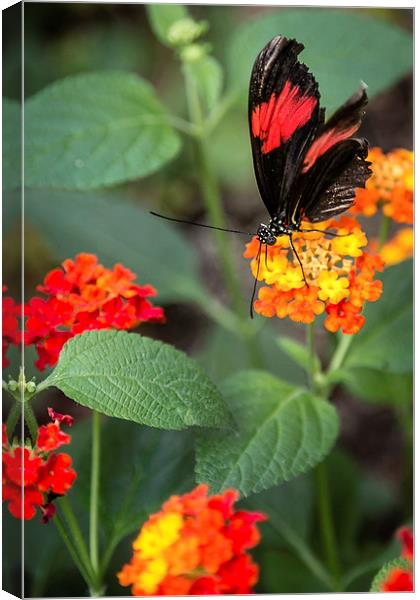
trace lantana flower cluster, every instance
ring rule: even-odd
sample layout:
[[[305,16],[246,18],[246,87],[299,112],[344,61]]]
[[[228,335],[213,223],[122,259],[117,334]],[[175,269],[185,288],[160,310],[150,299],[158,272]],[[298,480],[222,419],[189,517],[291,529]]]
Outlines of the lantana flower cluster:
[[[72,426],[73,420],[71,416],[57,413],[49,407],[48,412],[53,422],[38,427],[38,434],[36,443],[33,447],[29,445],[21,446],[15,441],[9,442],[4,423],[3,427],[2,450],[3,478],[3,501],[8,503],[8,510],[15,518],[28,520],[34,518],[39,507],[43,522],[47,522],[55,513],[54,501],[57,497],[65,495],[71,488],[76,477],[76,471],[71,467],[72,459],[67,453],[55,452],[60,446],[69,444],[71,440],[70,435],[61,430],[61,425]]]
[[[351,210],[354,215],[362,215],[369,218],[382,209],[384,215],[399,225],[413,225],[414,209],[413,197],[414,167],[414,155],[412,151],[400,148],[385,154],[380,148],[375,147],[369,150],[368,159],[371,163],[372,176],[367,180],[365,189],[356,189],[355,203]],[[403,227],[397,231],[395,235],[378,250],[387,267],[410,258],[413,254],[414,241],[412,227]],[[372,240],[371,249],[375,250],[377,242]]]
[[[380,589],[384,592],[410,592],[414,591],[413,572],[413,532],[410,528],[402,527],[397,532],[397,536],[402,546],[401,553],[401,558],[405,559],[410,567],[407,568],[395,567],[388,571],[387,576],[381,584]]]
[[[247,551],[259,542],[261,536],[255,524],[267,518],[259,512],[235,511],[233,505],[240,495],[234,490],[227,490],[222,495],[208,496],[208,486],[203,484],[183,496],[172,496],[163,506],[161,511],[151,516],[141,529],[133,544],[133,556],[129,563],[124,565],[118,576],[121,586],[130,586],[133,596],[148,595],[196,595],[219,594],[249,594],[258,579],[258,568]]]
[[[26,322],[24,336],[25,345],[35,344],[39,356],[35,364],[42,371],[47,365],[54,366],[64,343],[72,336],[90,329],[132,329],[143,321],[164,322],[164,313],[162,307],[154,306],[147,298],[157,295],[156,290],[150,285],[141,286],[134,283],[136,276],[127,268],[120,264],[116,264],[113,269],[108,269],[99,263],[95,254],[81,253],[76,256],[75,260],[67,259],[63,262],[61,268],[54,269],[47,274],[42,285],[36,287],[46,297],[33,297],[25,307]]]
[[[375,279],[376,272],[383,270],[383,261],[377,256],[368,254],[361,249],[367,245],[367,238],[356,219],[346,216],[316,224],[322,232],[300,233],[293,234],[293,243],[302,264],[306,282],[295,254],[291,250],[288,235],[278,237],[275,246],[262,247],[259,257],[260,243],[255,236],[247,245],[244,257],[250,259],[252,275],[267,284],[259,290],[258,298],[254,304],[255,311],[263,316],[283,318],[288,317],[294,322],[311,323],[319,315],[326,312],[325,327],[329,332],[337,332],[340,328],[344,334],[356,334],[365,323],[365,318],[361,313],[365,302],[378,300],[382,292],[382,282]],[[313,229],[310,223],[304,223],[301,229]],[[340,237],[332,237],[323,231],[327,229]]]

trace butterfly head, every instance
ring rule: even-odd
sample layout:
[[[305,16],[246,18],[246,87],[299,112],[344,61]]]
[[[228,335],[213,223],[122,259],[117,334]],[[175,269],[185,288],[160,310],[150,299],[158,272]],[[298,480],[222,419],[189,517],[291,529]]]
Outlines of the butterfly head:
[[[271,245],[275,245],[276,241],[276,236],[275,234],[270,227],[264,224],[261,224],[258,228],[257,233],[257,237],[259,241],[263,244]]]

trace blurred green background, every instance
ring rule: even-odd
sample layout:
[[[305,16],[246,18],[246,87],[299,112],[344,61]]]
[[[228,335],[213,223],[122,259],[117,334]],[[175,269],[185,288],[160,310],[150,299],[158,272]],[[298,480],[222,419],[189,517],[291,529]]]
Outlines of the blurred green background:
[[[140,282],[157,286],[159,303],[164,304],[169,322],[163,326],[143,326],[141,332],[168,342],[198,358],[216,383],[247,364],[246,352],[236,336],[225,329],[202,308],[208,291],[221,302],[228,300],[212,233],[197,228],[172,225],[150,218],[145,211],[152,209],[197,221],[207,218],[197,179],[195,159],[190,141],[184,137],[178,154],[147,177],[93,190],[61,189],[56,185],[29,185],[25,195],[25,298],[32,296],[47,271],[76,252],[93,251],[107,268],[120,261],[136,271]],[[303,57],[320,82],[321,97],[331,111],[357,87],[361,78],[369,85],[370,102],[361,132],[373,146],[412,148],[411,10],[386,9],[294,9],[266,7],[190,6],[192,17],[209,22],[205,38],[224,71],[223,92],[236,91],[234,100],[207,142],[209,158],[220,185],[228,226],[253,231],[266,216],[255,186],[248,137],[246,106],[250,60],[274,32],[293,35],[307,44]],[[401,432],[398,404],[406,407],[412,396],[411,365],[406,373],[388,373],[394,383],[365,398],[362,391],[339,386],[333,397],[342,421],[338,447],[327,461],[332,482],[334,508],[343,563],[348,568],[348,591],[365,591],[385,559],[397,551],[392,539],[395,529],[412,515],[411,484],[407,479],[406,440]],[[26,3],[25,12],[24,96],[29,99],[55,80],[82,73],[113,70],[133,72],[151,82],[161,103],[173,114],[186,119],[187,111],[179,62],[172,51],[154,36],[143,5]],[[262,570],[258,593],[321,592],[320,584],[295,555],[283,527],[287,522],[296,534],[319,545],[314,536],[314,506],[311,474],[247,500],[248,507],[272,506],[276,518],[264,527],[263,541],[255,554]],[[140,455],[146,472],[157,473],[167,464],[171,465],[157,481],[145,479],[139,499],[138,523],[169,494],[193,486],[192,434],[164,433],[149,430],[138,440],[138,426],[110,420],[108,430],[115,468],[104,474],[104,520],[131,473],[114,474],[127,456]],[[84,595],[84,588],[64,551],[56,552],[59,542],[51,525],[42,528],[43,548],[39,553],[39,522],[27,523],[25,572],[28,595]],[[4,195],[3,281],[16,298],[20,294],[19,195],[11,185]],[[305,376],[275,342],[279,334],[304,339],[304,327],[260,318],[257,325],[266,363],[272,372],[297,383]],[[19,101],[21,90],[20,45],[20,13],[15,9],[4,20],[3,96]],[[40,420],[44,419],[46,404],[80,416],[71,449],[77,465],[87,461],[86,432],[83,421],[88,412],[53,391],[36,401]],[[229,246],[246,300],[253,288],[248,263],[242,258],[243,238],[229,237]],[[5,590],[17,590],[19,549],[15,539],[4,566]],[[123,594],[113,575],[129,555],[129,542],[121,545],[109,571],[107,594]],[[81,477],[71,496],[84,515],[87,486]],[[330,336],[320,328],[315,339],[322,355],[329,355]],[[6,515],[5,533],[17,530],[18,524]],[[28,376],[39,375],[30,365],[32,358],[29,350],[26,357]],[[362,375],[384,381],[384,372],[368,372]],[[366,223],[367,232],[378,229],[375,218]],[[19,361],[16,352],[9,371],[14,375]],[[327,37],[335,52],[322,52]],[[109,91],[118,97],[118,89]]]

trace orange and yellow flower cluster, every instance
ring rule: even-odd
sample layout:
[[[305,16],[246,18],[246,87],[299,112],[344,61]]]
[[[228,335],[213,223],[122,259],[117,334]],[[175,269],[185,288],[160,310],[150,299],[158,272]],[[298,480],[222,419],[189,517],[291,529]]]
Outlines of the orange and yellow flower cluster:
[[[8,503],[9,512],[16,518],[31,519],[36,515],[38,506],[41,510],[43,522],[47,522],[55,513],[54,499],[67,493],[71,488],[76,477],[76,473],[72,467],[72,460],[68,453],[55,453],[60,446],[70,443],[71,439],[69,435],[60,430],[61,424],[72,425],[73,419],[68,415],[62,415],[49,408],[48,412],[53,422],[39,427],[36,445],[32,447],[27,445],[23,447],[15,442],[10,443],[7,436],[5,427],[3,423],[2,452],[3,476],[3,490],[2,497],[3,501]]]
[[[360,188],[356,190],[355,204],[350,211],[356,215],[361,214],[368,217],[373,216],[381,206],[383,213],[398,223],[413,224],[413,178],[414,156],[413,152],[405,149],[396,149],[386,154],[379,148],[375,147],[370,149],[368,159],[371,163],[372,176],[367,180],[365,189]]]
[[[36,288],[45,294],[47,298],[33,297],[25,307],[26,320],[24,338],[25,344],[35,344],[38,354],[38,359],[35,364],[42,371],[47,365],[54,366],[63,345],[71,337],[88,329],[130,329],[145,321],[164,322],[164,313],[161,307],[153,306],[147,298],[157,295],[155,289],[149,285],[140,286],[134,283],[136,276],[127,268],[120,264],[116,264],[113,269],[108,269],[98,263],[98,258],[94,254],[80,253],[75,260],[67,259],[62,264],[62,268],[56,268],[47,274],[44,283]]]
[[[196,595],[219,594],[249,594],[258,579],[258,568],[246,551],[259,543],[260,535],[255,523],[265,520],[265,515],[255,512],[235,511],[233,506],[239,495],[235,490],[227,490],[222,495],[208,496],[208,486],[203,484],[183,496],[173,496],[163,506],[161,512],[152,515],[143,526],[133,544],[133,557],[117,575],[121,586],[130,586],[133,596],[148,595]]]
[[[380,587],[382,592],[410,592],[414,591],[413,572],[413,531],[406,527],[402,527],[397,532],[397,536],[400,541],[402,547],[401,554],[401,558],[405,559],[411,567],[407,568],[395,567],[388,572],[386,579],[382,582]]]
[[[312,323],[318,314],[327,313],[324,324],[327,330],[335,332],[340,329],[347,334],[356,334],[364,324],[365,318],[361,313],[365,302],[378,300],[382,292],[382,283],[375,278],[376,271],[383,271],[383,262],[378,256],[370,255],[361,249],[367,245],[367,238],[356,219],[345,216],[318,224],[317,228],[337,233],[340,237],[329,237],[327,233],[295,233],[292,240],[301,261],[307,284],[303,277],[301,268],[294,253],[290,249],[288,236],[279,236],[274,246],[263,247],[259,257],[260,243],[255,236],[248,245],[244,254],[245,258],[252,259],[251,266],[252,274],[268,285],[259,290],[258,298],[254,304],[255,311],[263,316],[283,318],[288,317],[294,322]],[[302,229],[311,229],[311,223],[302,225]]]
[[[381,208],[384,215],[396,223],[402,225],[413,225],[414,207],[413,201],[414,161],[414,152],[404,149],[396,149],[386,154],[379,148],[372,148],[369,152],[368,160],[372,162],[372,176],[367,180],[365,189],[357,189],[355,203],[351,210],[354,215],[373,216]],[[412,227],[404,227],[396,232],[394,236],[381,247],[378,251],[386,266],[391,266],[409,258],[413,255],[414,241]],[[377,241],[372,240],[371,247],[373,252],[378,245]]]

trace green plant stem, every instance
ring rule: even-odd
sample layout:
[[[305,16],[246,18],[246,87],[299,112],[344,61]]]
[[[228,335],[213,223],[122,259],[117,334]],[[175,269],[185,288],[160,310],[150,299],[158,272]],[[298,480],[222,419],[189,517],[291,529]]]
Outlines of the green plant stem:
[[[30,434],[33,443],[36,443],[37,438],[38,434],[38,424],[33,410],[31,406],[27,400],[23,405],[25,423],[27,424]]]
[[[67,496],[63,496],[60,500],[60,505],[62,512],[73,538],[73,543],[83,563],[91,581],[95,581],[95,574],[92,567],[87,547],[73,511],[69,500]]]
[[[339,341],[334,352],[327,370],[327,375],[332,372],[340,368],[342,365],[349,349],[353,340],[354,336],[346,334],[339,334],[340,336]]]
[[[14,400],[7,419],[6,424],[6,430],[9,440],[12,436],[17,423],[22,413],[22,403],[18,402],[19,401]]]
[[[307,325],[306,329],[307,335],[307,344],[309,359],[309,365],[307,370],[308,378],[308,385],[310,390],[314,390],[315,368],[315,358],[314,335],[314,322]]]
[[[195,152],[199,182],[201,190],[212,225],[221,228],[226,228],[219,188],[211,168],[207,153],[205,130],[199,96],[195,83],[188,70],[184,65],[184,75],[187,100],[190,118],[197,131],[195,142]],[[263,362],[252,327],[252,323],[248,322],[247,310],[236,274],[229,249],[228,239],[225,232],[214,231],[219,259],[222,269],[224,279],[232,307],[238,318],[238,328],[237,333],[242,336],[244,343],[246,344],[251,364],[255,367],[261,367]]]
[[[326,561],[333,580],[333,587],[335,591],[340,591],[340,572],[336,542],[333,523],[331,505],[328,485],[328,481],[325,463],[320,463],[315,470],[315,477],[318,501],[318,507],[320,528]]]
[[[383,246],[386,242],[388,238],[391,222],[391,218],[385,215],[383,215],[380,227],[378,241],[378,253],[382,248]]]
[[[73,560],[81,575],[90,589],[93,584],[82,560],[79,556],[74,544],[68,534],[59,514],[55,514],[53,520],[58,531]]]
[[[90,562],[95,573],[98,573],[99,564],[98,551],[98,523],[99,501],[100,462],[100,430],[101,426],[100,419],[100,412],[92,411],[92,445],[91,468],[90,504],[90,535],[89,539],[90,543]]]
[[[333,521],[327,475],[325,463],[320,463],[315,470],[315,477],[320,530],[326,562],[331,576],[331,586],[334,591],[340,591],[340,573]],[[321,392],[326,396],[329,390],[327,386],[322,387],[315,381],[317,373],[314,339],[314,323],[307,325],[307,346],[309,359],[308,370],[307,368],[308,375],[309,387],[312,391]],[[340,365],[345,356],[346,350],[343,343],[343,347],[337,348],[330,365],[330,370],[332,364]]]
[[[236,90],[232,90],[225,95],[210,114],[207,119],[204,126],[206,135],[210,134],[223,118],[229,109],[237,102],[238,98],[238,93]]]

